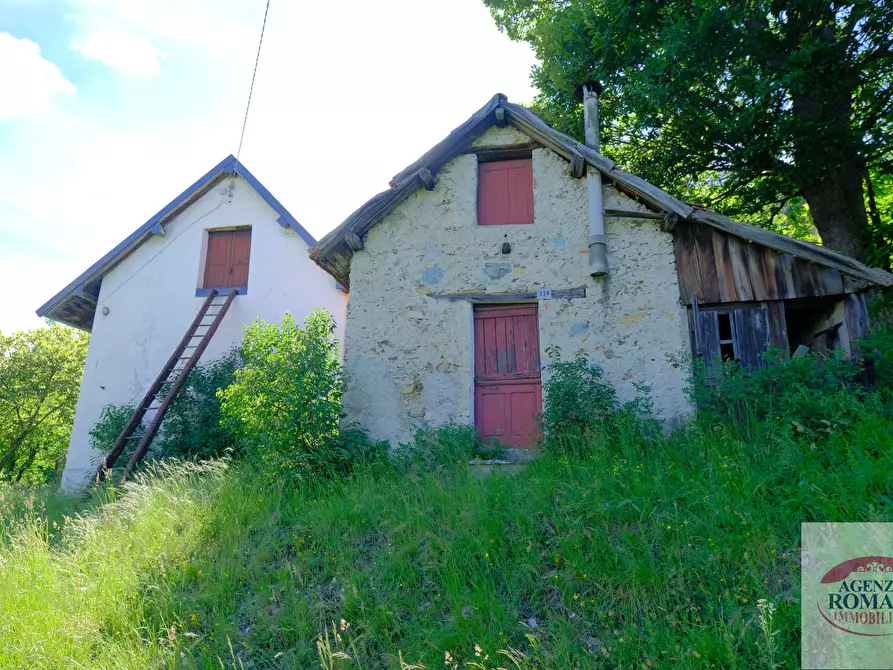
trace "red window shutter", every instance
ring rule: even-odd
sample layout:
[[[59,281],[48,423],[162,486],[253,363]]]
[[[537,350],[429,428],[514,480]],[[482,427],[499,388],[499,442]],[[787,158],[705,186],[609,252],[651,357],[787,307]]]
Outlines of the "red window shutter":
[[[218,288],[241,287],[247,285],[248,277],[251,236],[251,231],[245,229],[226,231],[209,231],[204,282],[204,288]]]
[[[488,162],[479,164],[478,185],[478,225],[529,224],[534,223],[532,158]]]
[[[227,286],[231,244],[232,240],[227,231],[213,231],[208,233],[208,242],[204,284],[205,288],[222,287]]]
[[[249,261],[251,241],[251,230],[232,231],[231,269],[230,282],[227,286],[235,287],[247,286],[248,280]]]

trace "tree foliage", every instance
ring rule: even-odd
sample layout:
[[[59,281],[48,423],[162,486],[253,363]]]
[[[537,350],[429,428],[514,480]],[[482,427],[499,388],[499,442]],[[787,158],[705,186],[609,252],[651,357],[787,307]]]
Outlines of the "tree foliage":
[[[46,327],[4,335],[0,332],[0,479],[42,481],[48,478],[57,466],[57,460],[65,453],[67,448],[89,341],[87,333],[56,324]]]
[[[302,481],[316,474],[330,474],[344,466],[348,458],[338,441],[342,390],[341,365],[333,318],[325,310],[319,309],[305,319],[302,329],[288,312],[278,326],[258,320],[246,328],[243,340],[244,366],[235,372],[235,382],[220,392],[222,418],[225,428],[235,437],[243,451],[262,465],[263,470],[273,478],[291,478]]]
[[[485,0],[497,23],[512,38],[530,42],[541,62],[532,75],[541,93],[536,102],[544,115],[565,131],[582,138],[582,111],[573,96],[574,87],[594,77],[605,82],[601,105],[604,152],[682,198],[716,207],[727,213],[766,225],[784,213],[790,202],[802,214],[804,199],[824,244],[861,259],[867,246],[882,246],[890,240],[875,240],[867,231],[864,185],[869,170],[890,174],[893,131],[893,4],[868,0],[751,0],[731,3],[712,0],[568,0],[557,4],[548,0]],[[872,221],[873,236],[886,234]]]

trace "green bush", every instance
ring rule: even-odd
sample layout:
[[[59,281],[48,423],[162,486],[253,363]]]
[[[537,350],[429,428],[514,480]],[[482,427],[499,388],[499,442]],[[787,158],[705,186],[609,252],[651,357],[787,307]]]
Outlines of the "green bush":
[[[858,343],[868,368],[868,376],[871,382],[884,393],[893,394],[893,290],[887,294],[877,298],[869,304],[869,309],[872,329],[868,337]]]
[[[217,360],[199,364],[192,370],[179,394],[170,407],[164,420],[157,452],[157,456],[187,459],[204,459],[222,455],[229,450],[238,451],[238,444],[228,430],[221,423],[221,401],[217,391],[227,388],[234,380],[236,371],[242,364],[242,355],[240,349],[233,349]]]
[[[341,457],[353,465],[378,463],[386,461],[388,452],[388,441],[372,441],[362,430],[355,428],[347,428],[340,430],[335,447],[341,451]]]
[[[614,443],[621,438],[636,439],[646,437],[658,430],[658,424],[651,416],[652,406],[649,386],[637,385],[639,395],[632,401],[621,403],[613,386],[604,379],[602,369],[595,364],[591,364],[584,353],[569,361],[562,361],[559,347],[550,347],[547,351],[549,362],[545,368],[547,374],[543,389],[544,395],[544,408],[542,416],[542,427],[545,447],[550,450],[570,453],[578,457],[591,458],[593,445],[597,442]]]
[[[246,328],[243,343],[244,367],[236,372],[234,383],[220,392],[222,420],[246,454],[260,463],[264,472],[274,479],[287,478],[302,481],[316,475],[330,476],[351,468],[348,453],[338,444],[342,389],[341,366],[333,318],[324,310],[317,310],[304,320],[303,329],[297,326],[292,316],[287,313],[278,326],[258,320]]]
[[[766,354],[767,366],[749,372],[736,363],[724,363],[720,368],[708,369],[697,360],[689,391],[701,418],[708,424],[727,423],[739,437],[748,437],[756,426],[761,430],[793,427],[794,431],[818,438],[832,430],[846,430],[858,417],[867,398],[866,392],[856,381],[860,371],[857,361],[848,357],[839,349],[824,357],[814,353],[790,360],[776,349]]]
[[[135,404],[125,404],[121,405],[109,404],[102,408],[99,420],[89,431],[90,443],[96,454],[93,460],[94,467],[98,467],[103,458],[112,448],[135,410]],[[116,465],[121,465],[127,462],[137,445],[138,440],[129,440]],[[142,433],[146,427],[145,421],[141,423],[134,432],[137,436]]]
[[[462,465],[467,465],[469,459],[478,453],[480,446],[475,426],[453,423],[449,423],[435,428],[416,431],[412,442],[405,444],[401,443],[394,452],[393,463],[398,472],[406,473],[411,472],[417,473],[438,471]]]
[[[580,354],[572,361],[562,361],[559,347],[549,347],[546,352],[549,361],[545,368],[547,374],[544,386],[544,408],[542,416],[542,427],[546,444],[580,438],[618,409],[619,405],[615,388],[603,379],[602,368],[591,364],[585,354]]]

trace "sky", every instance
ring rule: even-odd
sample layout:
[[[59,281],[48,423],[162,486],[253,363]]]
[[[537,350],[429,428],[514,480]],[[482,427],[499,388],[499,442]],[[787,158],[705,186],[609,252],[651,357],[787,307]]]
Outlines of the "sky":
[[[0,0],[0,281],[6,288],[0,302],[0,333],[42,326],[34,311],[223,158],[237,150],[266,0]],[[272,0],[240,160],[318,240],[387,184],[389,180],[500,91],[514,102],[530,102],[535,94],[529,75],[535,60],[531,49],[499,33],[481,0],[346,0],[339,2]]]

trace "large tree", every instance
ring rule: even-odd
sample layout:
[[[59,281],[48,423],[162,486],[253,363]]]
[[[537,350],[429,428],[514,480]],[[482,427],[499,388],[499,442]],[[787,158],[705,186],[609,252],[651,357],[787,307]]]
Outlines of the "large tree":
[[[871,240],[864,198],[868,172],[889,173],[893,116],[893,3],[874,0],[835,2],[828,0],[563,0],[484,0],[499,26],[513,38],[531,43],[541,63],[534,70],[534,80],[542,92],[536,104],[564,130],[581,136],[580,110],[573,97],[574,86],[594,77],[605,83],[602,110],[605,152],[678,195],[765,223],[774,218],[791,199],[804,198],[824,245],[863,260]]]
[[[89,338],[88,334],[60,325],[51,326],[5,335],[0,332],[0,479],[40,481],[52,474],[55,464],[67,449]]]

